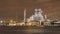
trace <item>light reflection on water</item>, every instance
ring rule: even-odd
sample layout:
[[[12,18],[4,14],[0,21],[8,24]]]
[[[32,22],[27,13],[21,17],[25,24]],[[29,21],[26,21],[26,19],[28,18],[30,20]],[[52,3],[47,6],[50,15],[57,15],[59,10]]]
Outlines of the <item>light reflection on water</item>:
[[[19,28],[15,29],[15,27],[13,31],[13,28],[6,30],[8,29],[5,29],[1,31],[0,30],[0,34],[1,32],[5,34],[5,33],[8,34],[60,34],[60,27],[55,27],[51,28],[53,27],[41,28],[36,28],[38,29],[34,28],[29,28],[31,27],[27,28],[23,27],[25,28],[20,28],[22,29]]]
[[[28,30],[22,30],[26,33],[43,33],[44,31],[45,30],[35,29],[30,29]]]

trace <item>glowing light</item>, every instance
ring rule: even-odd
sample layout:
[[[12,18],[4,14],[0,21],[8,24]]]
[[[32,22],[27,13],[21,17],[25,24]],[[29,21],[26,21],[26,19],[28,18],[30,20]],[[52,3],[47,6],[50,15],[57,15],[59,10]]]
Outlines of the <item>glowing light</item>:
[[[32,26],[32,23],[30,22],[26,24],[29,26]]]
[[[0,22],[3,23],[2,19]]]
[[[14,22],[12,21],[14,20],[10,20],[10,23]]]

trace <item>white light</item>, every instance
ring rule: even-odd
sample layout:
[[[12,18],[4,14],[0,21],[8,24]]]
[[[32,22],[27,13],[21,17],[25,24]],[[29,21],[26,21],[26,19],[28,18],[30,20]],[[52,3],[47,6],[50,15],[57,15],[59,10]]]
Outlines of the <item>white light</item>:
[[[0,22],[1,23],[3,23],[2,19]]]

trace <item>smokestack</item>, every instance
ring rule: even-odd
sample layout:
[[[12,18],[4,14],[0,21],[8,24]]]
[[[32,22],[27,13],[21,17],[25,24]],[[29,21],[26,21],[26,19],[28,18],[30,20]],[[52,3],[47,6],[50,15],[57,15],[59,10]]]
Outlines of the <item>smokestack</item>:
[[[26,9],[24,9],[24,24],[26,21]]]

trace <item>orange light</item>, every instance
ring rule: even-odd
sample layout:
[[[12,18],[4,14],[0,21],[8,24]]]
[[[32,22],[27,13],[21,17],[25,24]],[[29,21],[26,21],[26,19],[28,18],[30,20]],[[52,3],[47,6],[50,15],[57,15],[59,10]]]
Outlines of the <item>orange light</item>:
[[[33,23],[28,23],[29,26],[33,25],[31,24]]]
[[[16,26],[20,26],[20,23],[16,23]]]
[[[11,18],[10,23],[13,23],[13,20]]]

